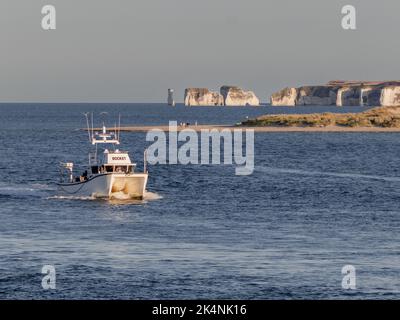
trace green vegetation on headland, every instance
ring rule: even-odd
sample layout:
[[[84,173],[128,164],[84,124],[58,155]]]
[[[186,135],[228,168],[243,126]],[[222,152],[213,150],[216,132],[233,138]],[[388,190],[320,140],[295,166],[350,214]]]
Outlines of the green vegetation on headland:
[[[371,127],[394,128],[400,128],[400,107],[379,107],[359,113],[346,113],[342,114],[336,113],[295,114],[264,115],[254,119],[250,119],[241,123],[244,126],[254,126],[269,127],[273,126],[278,127],[323,127],[332,126],[355,127]]]

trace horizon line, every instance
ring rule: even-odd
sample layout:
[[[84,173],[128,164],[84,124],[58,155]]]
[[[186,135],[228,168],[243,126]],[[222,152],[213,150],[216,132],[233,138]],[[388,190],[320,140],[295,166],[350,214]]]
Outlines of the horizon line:
[[[33,101],[17,102],[13,101],[7,102],[0,101],[0,104],[164,104],[168,106],[169,106],[167,102],[114,102],[110,101],[106,102],[43,102]],[[264,102],[260,101],[260,105],[270,104],[268,102]],[[184,102],[176,102],[176,104],[184,104]]]

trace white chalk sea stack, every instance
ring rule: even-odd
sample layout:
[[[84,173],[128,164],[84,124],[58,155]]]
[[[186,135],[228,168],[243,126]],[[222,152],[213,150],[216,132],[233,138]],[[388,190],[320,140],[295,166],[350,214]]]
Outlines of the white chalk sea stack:
[[[222,86],[220,89],[220,93],[212,91],[206,88],[188,88],[185,90],[184,103],[187,106],[260,106],[260,101],[256,95],[251,91],[246,91],[236,86]]]
[[[224,100],[221,94],[217,92],[213,92],[206,88],[186,88],[185,93],[184,102],[185,106],[220,106],[224,105]]]
[[[224,104],[227,106],[260,106],[260,101],[253,91],[246,91],[236,86],[221,86],[220,92],[224,99]]]
[[[275,106],[295,106],[296,104],[297,96],[298,92],[296,88],[286,88],[284,89],[273,94],[272,93],[271,100],[271,104]]]

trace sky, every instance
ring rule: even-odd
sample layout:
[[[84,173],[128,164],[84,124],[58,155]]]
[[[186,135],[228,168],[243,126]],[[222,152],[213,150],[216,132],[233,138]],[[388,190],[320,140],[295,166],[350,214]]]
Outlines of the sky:
[[[392,0],[212,0],[0,0],[0,102],[166,102],[168,88],[175,88],[175,100],[182,101],[185,87],[206,87],[217,91],[221,85],[237,85],[255,92],[262,101],[268,101],[270,94],[287,86],[322,84],[334,79],[373,80],[389,80],[400,79],[400,64],[399,21],[400,1]],[[343,30],[341,8],[349,3],[356,8],[357,30]],[[43,30],[41,8],[48,3],[56,7],[56,30]]]

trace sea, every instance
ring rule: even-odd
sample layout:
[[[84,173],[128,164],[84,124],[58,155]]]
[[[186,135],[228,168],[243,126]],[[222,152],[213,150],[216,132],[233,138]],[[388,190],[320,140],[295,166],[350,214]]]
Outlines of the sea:
[[[56,183],[59,179],[59,163],[69,161],[85,166],[91,148],[86,131],[79,130],[86,126],[84,112],[93,112],[96,122],[106,116],[113,126],[120,113],[123,125],[167,125],[169,121],[204,124],[233,124],[246,119],[270,113],[359,112],[365,108],[316,106],[308,107],[186,107],[179,105],[172,107],[162,104],[78,104],[2,103],[0,111],[0,299],[400,299],[400,133],[255,132],[254,171],[251,175],[235,176],[235,164],[207,165],[157,164],[148,166],[149,178],[146,196],[143,201],[102,200],[89,197],[63,197],[58,194]],[[146,141],[146,132],[121,132],[122,148],[129,150],[140,171],[143,166],[143,152],[152,142]],[[53,287],[46,286],[48,265],[55,271],[52,275]]]

